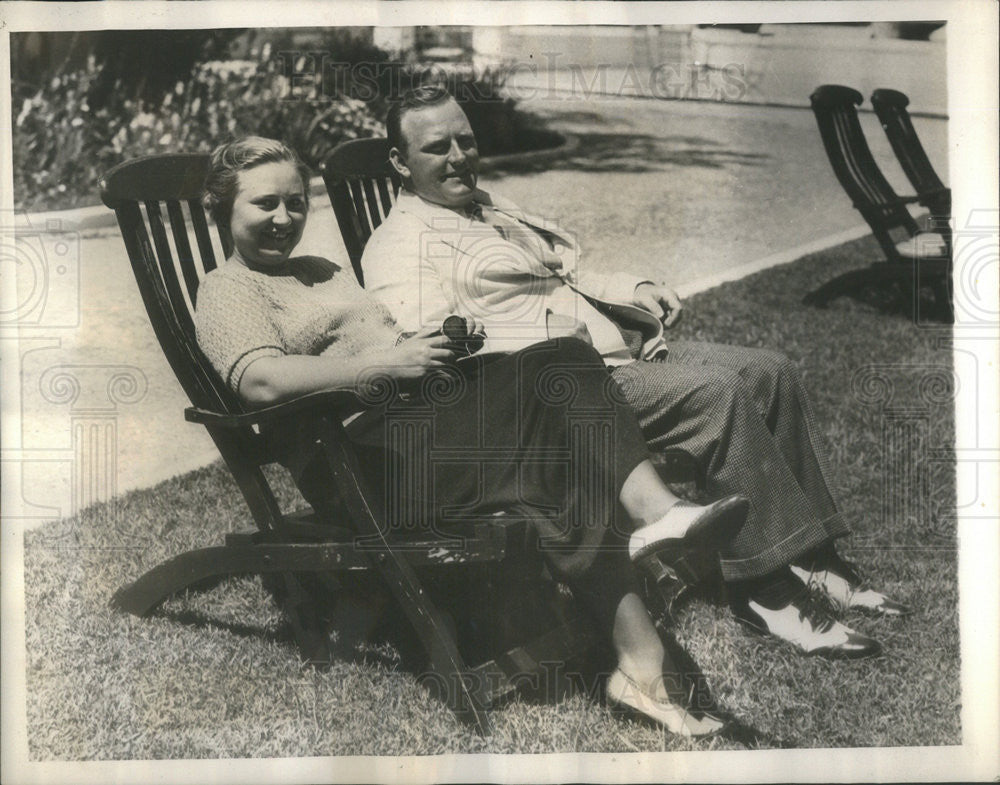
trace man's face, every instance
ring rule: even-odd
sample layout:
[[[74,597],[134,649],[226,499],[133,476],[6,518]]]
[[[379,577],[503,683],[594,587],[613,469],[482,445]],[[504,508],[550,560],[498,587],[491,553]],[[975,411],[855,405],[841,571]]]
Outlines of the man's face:
[[[474,135],[465,114],[454,100],[450,100],[440,104],[407,112],[401,119],[400,129],[405,149],[392,148],[391,157],[394,165],[411,188],[425,200],[448,207],[459,208],[468,205],[472,200],[478,177],[479,156]]]

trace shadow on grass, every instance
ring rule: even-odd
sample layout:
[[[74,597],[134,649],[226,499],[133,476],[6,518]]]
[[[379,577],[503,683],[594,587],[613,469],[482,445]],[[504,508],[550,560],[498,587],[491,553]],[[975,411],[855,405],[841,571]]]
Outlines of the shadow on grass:
[[[286,623],[276,630],[270,630],[257,626],[232,622],[215,618],[203,612],[189,609],[181,610],[160,610],[155,614],[163,618],[199,629],[220,630],[242,638],[285,644],[294,641],[290,626]]]
[[[853,308],[859,306],[889,317],[901,317],[907,320],[913,320],[915,314],[920,323],[948,325],[952,320],[949,310],[938,301],[934,291],[930,286],[922,286],[915,302],[911,291],[907,291],[899,283],[882,283],[862,287],[841,293],[827,303],[811,305],[819,309],[837,308],[839,302],[841,307],[849,300]],[[817,290],[828,281],[837,278],[831,275],[829,279],[817,280]],[[861,267],[856,270],[861,271],[866,268]],[[849,274],[857,271],[850,269]],[[875,264],[886,264],[884,261]]]
[[[764,166],[771,163],[772,157],[766,154],[748,153],[723,148],[714,140],[702,137],[609,133],[575,133],[578,143],[564,153],[538,160],[498,162],[493,171],[499,176],[566,170],[588,172],[642,173],[660,171],[676,166],[718,169],[734,166]]]
[[[954,392],[947,386],[928,395],[928,383],[951,372],[950,328],[920,325],[844,297],[822,311],[802,305],[802,296],[820,281],[878,257],[875,240],[867,238],[693,296],[673,337],[780,349],[799,366],[828,442],[841,493],[841,510],[856,532],[844,549],[887,593],[918,610],[904,622],[850,618],[850,625],[883,641],[886,657],[847,664],[801,657],[756,639],[741,629],[723,603],[708,597],[683,607],[669,633],[684,647],[670,651],[680,671],[706,675],[711,692],[697,700],[740,716],[716,747],[838,747],[960,744],[961,687],[955,554],[953,548],[927,548],[955,535],[955,475],[954,440]],[[121,759],[467,752],[486,748],[399,669],[420,674],[419,644],[396,605],[372,636],[364,610],[337,628],[345,633],[336,668],[324,673],[300,668],[289,630],[258,580],[227,581],[220,596],[189,594],[172,601],[181,606],[160,616],[183,624],[151,623],[107,611],[107,598],[119,585],[171,554],[203,546],[245,526],[246,513],[226,469],[216,465],[122,497],[120,515],[85,514],[47,525],[25,537],[24,566],[28,736],[35,759]],[[688,740],[667,739],[661,730],[613,722],[595,701],[577,700],[550,705],[570,691],[519,697],[504,713],[490,751],[515,753],[572,751],[609,752],[682,748]],[[479,627],[456,620],[461,641],[480,635],[486,643],[531,631],[541,594],[514,586],[508,593],[522,603],[506,614],[479,582],[473,592],[445,584],[439,588],[460,607],[487,617]],[[606,655],[580,666],[584,696],[591,697],[609,667]],[[374,641],[367,650],[349,649],[354,639]],[[388,668],[342,666],[359,660]],[[159,526],[168,517],[173,528],[165,538]],[[375,642],[391,638],[398,654]],[[878,384],[858,384],[871,375]]]

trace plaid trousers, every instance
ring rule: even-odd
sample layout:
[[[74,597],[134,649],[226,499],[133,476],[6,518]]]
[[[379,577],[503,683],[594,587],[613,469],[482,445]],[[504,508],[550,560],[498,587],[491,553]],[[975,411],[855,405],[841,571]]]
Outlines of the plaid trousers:
[[[638,361],[614,368],[612,373],[637,416],[650,449],[682,448],[693,455],[707,475],[707,490],[714,496],[741,493],[751,501],[751,509],[745,525],[721,558],[722,576],[729,582],[763,576],[824,542],[849,533],[829,489],[826,451],[798,370],[785,356],[777,352],[708,343],[680,341],[672,343],[663,362]]]

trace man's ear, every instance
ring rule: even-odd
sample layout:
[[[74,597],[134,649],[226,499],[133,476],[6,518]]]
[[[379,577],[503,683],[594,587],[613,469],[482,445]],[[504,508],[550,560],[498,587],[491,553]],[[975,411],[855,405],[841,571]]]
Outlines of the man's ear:
[[[401,177],[408,180],[410,176],[410,170],[406,163],[403,153],[396,147],[391,147],[389,154],[389,160],[394,169],[398,172]]]

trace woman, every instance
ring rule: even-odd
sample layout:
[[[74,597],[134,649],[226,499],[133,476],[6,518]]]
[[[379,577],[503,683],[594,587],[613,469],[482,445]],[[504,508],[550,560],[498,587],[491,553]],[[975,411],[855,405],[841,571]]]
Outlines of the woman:
[[[715,547],[735,534],[747,514],[747,500],[732,496],[703,508],[677,499],[661,482],[650,462],[635,419],[622,402],[598,355],[582,341],[547,342],[498,359],[466,358],[457,372],[455,347],[446,336],[427,330],[404,339],[383,306],[368,296],[349,272],[322,258],[291,256],[304,230],[308,209],[308,171],[293,152],[280,142],[253,137],[223,145],[214,152],[203,201],[217,223],[230,230],[235,248],[230,258],[202,281],[196,312],[198,342],[218,372],[249,406],[263,405],[324,389],[351,389],[374,405],[348,422],[347,431],[363,459],[371,499],[390,526],[405,526],[414,510],[444,517],[457,509],[465,519],[517,504],[536,508],[541,552],[554,576],[568,583],[613,643],[619,662],[606,687],[611,701],[650,716],[673,732],[691,736],[716,732],[722,724],[710,715],[693,716],[668,688],[674,670],[640,597],[630,560],[653,559],[661,548]],[[390,439],[387,423],[428,423],[434,447],[452,456],[433,466],[429,489],[388,487],[382,469],[398,444]],[[313,502],[322,508],[325,489],[311,478],[311,441],[306,433],[289,454],[287,464]],[[631,518],[630,533],[616,531],[613,520],[617,502]]]

